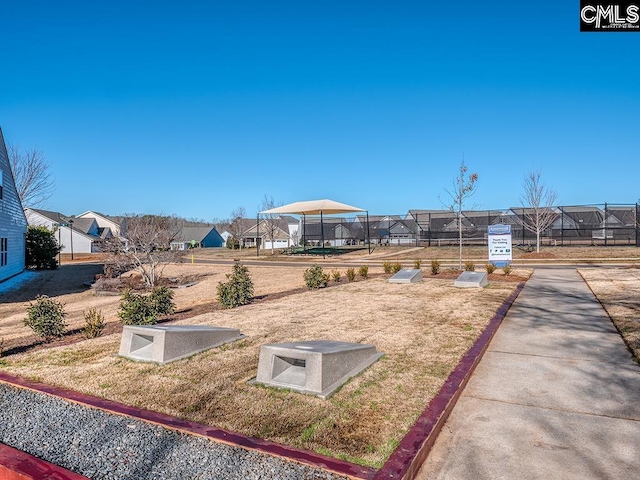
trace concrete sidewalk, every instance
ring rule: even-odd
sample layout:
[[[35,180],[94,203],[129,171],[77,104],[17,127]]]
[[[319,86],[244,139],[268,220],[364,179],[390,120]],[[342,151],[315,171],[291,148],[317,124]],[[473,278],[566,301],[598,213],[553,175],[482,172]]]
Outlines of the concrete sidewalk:
[[[418,475],[418,479],[474,480],[487,479],[623,479],[640,478],[640,370],[603,309],[575,269],[536,270],[508,313],[439,436],[430,454]]]

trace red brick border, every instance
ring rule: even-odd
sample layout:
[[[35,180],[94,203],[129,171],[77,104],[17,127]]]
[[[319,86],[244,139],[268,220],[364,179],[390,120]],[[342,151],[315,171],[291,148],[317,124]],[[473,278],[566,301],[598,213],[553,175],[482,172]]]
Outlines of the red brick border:
[[[429,453],[439,433],[472,374],[509,309],[526,284],[522,282],[500,307],[486,328],[463,357],[436,396],[432,400],[383,466],[374,476],[372,480],[411,480],[415,478],[419,470]]]
[[[91,480],[86,477],[70,471],[35,457],[16,449],[0,443],[0,479],[5,480]]]

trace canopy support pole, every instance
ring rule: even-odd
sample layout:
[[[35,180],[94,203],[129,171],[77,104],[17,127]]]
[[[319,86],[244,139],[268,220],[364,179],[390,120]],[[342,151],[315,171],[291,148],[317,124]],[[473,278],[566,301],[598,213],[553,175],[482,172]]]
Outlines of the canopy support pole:
[[[323,213],[321,209],[320,213],[321,225],[321,245],[323,254],[323,258],[326,258],[325,254],[324,245],[324,238],[323,219]]]
[[[259,257],[259,252],[260,248],[259,243],[259,213],[257,214],[256,233],[256,249],[257,257]]]
[[[367,230],[367,237],[368,249],[368,253],[371,254],[371,243],[370,239],[369,220],[369,215],[367,210],[366,212]]]

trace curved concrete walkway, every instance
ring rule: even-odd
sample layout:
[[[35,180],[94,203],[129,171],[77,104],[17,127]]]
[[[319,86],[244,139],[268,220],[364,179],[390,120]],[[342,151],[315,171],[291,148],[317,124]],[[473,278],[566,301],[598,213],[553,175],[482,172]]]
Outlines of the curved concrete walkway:
[[[640,370],[606,313],[575,269],[536,270],[508,313],[439,436],[430,454],[418,475],[418,479],[474,480],[489,479],[631,479],[640,476]]]

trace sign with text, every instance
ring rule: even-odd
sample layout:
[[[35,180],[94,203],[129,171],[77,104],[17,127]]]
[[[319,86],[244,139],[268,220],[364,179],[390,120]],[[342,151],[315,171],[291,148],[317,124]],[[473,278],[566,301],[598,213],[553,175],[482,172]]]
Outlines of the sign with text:
[[[580,32],[640,32],[640,0],[611,2],[602,1],[580,0]]]
[[[498,224],[488,226],[488,236],[489,262],[498,267],[503,267],[510,264],[512,261],[512,244],[511,225]]]

